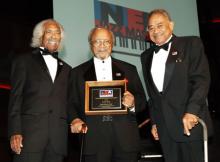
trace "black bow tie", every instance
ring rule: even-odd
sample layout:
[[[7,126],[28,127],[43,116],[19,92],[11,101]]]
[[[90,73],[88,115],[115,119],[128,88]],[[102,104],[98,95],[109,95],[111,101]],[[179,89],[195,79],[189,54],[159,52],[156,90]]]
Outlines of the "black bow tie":
[[[159,46],[155,44],[153,46],[155,53],[158,53],[160,49],[163,49],[167,51],[169,46],[169,44],[172,40],[171,38],[168,42],[160,46]]]
[[[45,49],[39,48],[42,53],[42,55],[50,55],[55,58],[57,59],[58,57],[58,52],[50,52],[48,49],[44,48]]]

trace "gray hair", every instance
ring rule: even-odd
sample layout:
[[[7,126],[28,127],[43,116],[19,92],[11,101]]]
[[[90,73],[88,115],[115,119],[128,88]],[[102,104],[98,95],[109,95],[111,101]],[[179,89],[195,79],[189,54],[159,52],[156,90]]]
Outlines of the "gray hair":
[[[148,15],[148,22],[151,17],[152,16],[156,14],[158,14],[162,15],[168,19],[169,21],[173,21],[172,20],[169,14],[166,10],[162,9],[155,9],[151,11]]]
[[[88,41],[90,44],[90,46],[92,42],[92,38],[94,34],[97,30],[103,29],[109,32],[109,33],[111,37],[111,41],[114,46],[115,41],[115,37],[112,31],[104,27],[95,27],[92,29],[91,30],[88,37]]]
[[[64,36],[64,29],[62,25],[60,23],[53,19],[48,19],[41,21],[37,24],[36,25],[34,28],[33,32],[32,41],[30,45],[32,46],[30,47],[35,47],[33,48],[40,47],[42,44],[42,39],[45,32],[45,24],[48,23],[54,23],[60,28],[61,34],[61,40],[60,44],[58,48],[58,50],[61,50],[63,46]]]

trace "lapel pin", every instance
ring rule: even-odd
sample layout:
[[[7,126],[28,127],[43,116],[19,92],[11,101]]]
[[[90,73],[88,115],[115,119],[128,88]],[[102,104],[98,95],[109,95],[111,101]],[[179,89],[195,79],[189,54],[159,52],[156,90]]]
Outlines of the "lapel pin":
[[[116,73],[116,76],[119,77],[121,76],[121,73]]]
[[[63,65],[63,63],[61,62],[59,62],[59,65]]]

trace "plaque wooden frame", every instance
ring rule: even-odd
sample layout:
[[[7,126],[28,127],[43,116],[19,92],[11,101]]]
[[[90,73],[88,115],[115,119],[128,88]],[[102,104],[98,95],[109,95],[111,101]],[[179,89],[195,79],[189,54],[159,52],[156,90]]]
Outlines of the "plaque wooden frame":
[[[113,81],[86,81],[85,86],[85,114],[88,115],[100,115],[119,114],[127,114],[127,108],[122,104],[122,100],[123,94],[127,89],[126,83],[128,82],[125,80],[115,80]],[[101,102],[101,104],[97,104],[100,105],[94,108],[93,100],[95,102],[94,100],[96,100]],[[104,94],[107,90],[107,95],[103,97],[100,97],[101,92],[103,92],[104,90]],[[110,105],[99,106],[103,104],[102,103],[103,102],[106,102],[106,99],[109,104]],[[115,104],[120,106],[112,106],[115,105],[111,103],[117,102]],[[109,97],[108,94],[108,90],[112,96]],[[96,94],[96,97],[95,99],[92,97],[95,96],[93,93]],[[97,90],[98,92],[98,96],[97,98]],[[117,94],[116,95],[116,96],[113,95]]]

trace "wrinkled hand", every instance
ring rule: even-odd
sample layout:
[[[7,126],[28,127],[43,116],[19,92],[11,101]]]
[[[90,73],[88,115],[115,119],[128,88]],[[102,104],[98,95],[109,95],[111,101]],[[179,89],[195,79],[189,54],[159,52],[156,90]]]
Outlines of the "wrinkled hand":
[[[198,124],[198,117],[196,115],[188,113],[184,113],[186,114],[184,115],[182,120],[184,128],[184,134],[187,134],[185,135],[190,136],[190,130]]]
[[[155,140],[159,140],[159,136],[157,130],[156,124],[154,124],[153,126],[152,124],[151,132]]]
[[[88,127],[86,125],[81,119],[77,118],[73,120],[70,125],[71,131],[73,133],[87,133]]]
[[[23,147],[22,140],[23,140],[22,135],[18,135],[20,134],[11,136],[10,140],[10,144],[11,148],[16,154],[20,154],[21,152],[21,148]]]
[[[127,90],[124,94],[124,95],[122,99],[122,103],[125,107],[129,108],[134,107],[134,96],[128,91]]]

